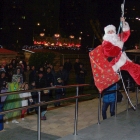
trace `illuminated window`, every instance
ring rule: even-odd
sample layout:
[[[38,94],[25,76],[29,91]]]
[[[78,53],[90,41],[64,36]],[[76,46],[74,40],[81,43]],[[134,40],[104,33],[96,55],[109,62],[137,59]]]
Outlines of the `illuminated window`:
[[[22,16],[22,19],[25,19],[25,16]]]

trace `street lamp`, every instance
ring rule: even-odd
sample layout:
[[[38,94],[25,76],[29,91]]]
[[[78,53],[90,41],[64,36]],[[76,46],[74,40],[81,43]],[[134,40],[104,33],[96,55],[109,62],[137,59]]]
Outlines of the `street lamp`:
[[[72,39],[74,39],[74,36],[72,35],[68,36]]]
[[[55,38],[59,38],[60,36],[60,34],[56,34],[58,33],[54,34],[54,36]]]
[[[40,23],[37,23],[38,26],[40,26]]]
[[[35,40],[34,38],[36,37],[34,37],[35,35],[35,28],[36,26],[40,26],[41,24],[39,22],[34,25],[33,26],[33,44]]]
[[[19,35],[19,30],[23,29],[20,27],[18,27],[17,34],[17,45],[18,43],[19,39],[18,41]]]
[[[74,35],[70,35],[69,38],[70,36],[70,42],[72,45],[72,40],[74,39]]]
[[[54,36],[56,40],[56,44],[58,44],[58,41],[60,37],[60,34],[56,33],[55,35],[54,33]]]
[[[45,33],[40,33],[41,38],[42,37],[45,36]]]

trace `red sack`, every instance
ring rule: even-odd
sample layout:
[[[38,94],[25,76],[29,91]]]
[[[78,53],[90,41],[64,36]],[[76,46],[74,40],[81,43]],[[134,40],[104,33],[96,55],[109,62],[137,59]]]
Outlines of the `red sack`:
[[[108,61],[106,57],[104,55],[102,51],[102,47],[101,45],[97,47],[89,53],[89,54],[91,65],[93,75],[95,84],[98,89],[100,93],[105,89],[107,88],[118,81],[119,81],[120,78],[119,77],[117,73],[113,70],[111,65]]]

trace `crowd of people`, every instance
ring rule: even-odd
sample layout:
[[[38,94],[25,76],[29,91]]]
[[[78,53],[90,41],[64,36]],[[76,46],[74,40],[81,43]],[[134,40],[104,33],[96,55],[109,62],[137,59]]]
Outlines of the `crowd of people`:
[[[79,58],[78,60],[77,58],[73,66],[69,59],[65,61],[64,65],[60,65],[57,71],[55,70],[54,69],[53,65],[47,62],[42,66],[41,66],[37,69],[36,70],[35,66],[31,66],[27,65],[25,61],[23,60],[18,61],[18,59],[14,59],[8,64],[3,63],[0,68],[0,85],[1,93],[23,90],[26,92],[18,94],[13,94],[6,96],[2,96],[1,98],[1,102],[0,102],[2,110],[6,111],[12,109],[30,105],[38,103],[38,93],[36,92],[28,92],[29,88],[31,90],[41,88],[45,88],[55,86],[64,86],[68,84],[69,84],[70,73],[73,67],[75,72],[75,77],[76,83],[80,84],[84,84],[85,83],[86,71],[83,64],[79,62]],[[65,88],[61,88],[59,89],[55,89],[54,93],[53,90],[45,90],[41,91],[41,101],[48,101],[52,99],[58,100],[66,96],[66,90]],[[30,112],[34,110],[37,115],[38,113],[38,109],[37,107],[29,109],[25,109],[21,111],[17,111],[8,113],[5,115],[6,123],[7,125],[10,119],[11,121],[12,119],[12,123],[19,123],[16,119],[17,116],[21,116],[21,119],[24,120],[25,113],[30,114]],[[46,120],[47,105],[45,105],[41,107],[41,120]],[[60,106],[60,102],[55,102],[54,105],[56,107]],[[83,88],[81,87],[79,91],[79,93],[83,94]]]

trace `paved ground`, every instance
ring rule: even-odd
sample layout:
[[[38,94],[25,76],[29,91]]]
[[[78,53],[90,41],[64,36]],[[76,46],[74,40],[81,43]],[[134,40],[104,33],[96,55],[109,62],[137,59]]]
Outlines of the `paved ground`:
[[[135,113],[131,108],[128,112],[126,111],[125,111],[119,114],[116,118],[114,117],[112,117],[104,121],[99,125],[95,125],[95,124],[83,129],[79,131],[77,136],[72,135],[72,134],[59,139],[57,140],[140,140],[140,118],[140,105]]]
[[[74,118],[75,108],[75,104],[69,104],[63,103],[62,107],[55,108],[51,106],[49,108],[47,114],[47,120],[41,122],[41,132],[42,132],[41,136],[41,140],[56,140],[60,138],[60,139],[64,137],[65,139],[65,136],[73,134],[74,130]],[[4,130],[0,132],[0,140],[37,140],[37,116],[38,115],[34,114],[33,115],[29,115],[25,117],[25,121],[23,121],[19,119],[17,120],[21,123],[17,124],[12,124],[10,121],[8,125],[6,124],[4,125],[5,129]],[[82,102],[79,103],[78,123],[78,133],[83,131],[87,132],[84,129],[88,127],[93,127],[94,125],[97,126],[98,118],[98,98]],[[124,95],[124,100],[120,103],[118,103],[118,109],[117,113],[123,112],[126,108],[126,99]],[[134,104],[135,104],[135,95],[136,94],[132,93],[130,95]],[[104,121],[100,123],[103,123],[107,121]],[[93,140],[91,139],[89,138],[89,140]],[[112,116],[111,119],[113,118]]]

